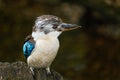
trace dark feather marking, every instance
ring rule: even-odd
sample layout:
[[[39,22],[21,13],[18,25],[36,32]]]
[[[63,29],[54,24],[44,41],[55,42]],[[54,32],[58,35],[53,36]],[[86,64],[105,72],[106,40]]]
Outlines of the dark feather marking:
[[[28,41],[33,42],[31,43],[35,44],[35,42],[32,36],[30,35],[29,35],[25,38],[24,43]]]

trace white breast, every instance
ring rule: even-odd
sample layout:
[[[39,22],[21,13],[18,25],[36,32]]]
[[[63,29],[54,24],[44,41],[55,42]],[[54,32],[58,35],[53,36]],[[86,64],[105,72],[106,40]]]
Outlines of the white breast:
[[[49,39],[43,40],[45,39],[41,40],[37,40],[35,47],[35,48],[32,53],[28,58],[27,61],[29,66],[34,67],[39,67],[39,68],[43,67],[44,68],[50,66],[50,65],[56,56],[59,46],[59,42],[57,38],[53,38],[55,39]]]

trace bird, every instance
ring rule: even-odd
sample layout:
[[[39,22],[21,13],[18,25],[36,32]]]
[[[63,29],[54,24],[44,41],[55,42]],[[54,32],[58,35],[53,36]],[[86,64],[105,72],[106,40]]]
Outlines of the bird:
[[[74,24],[64,23],[61,18],[58,17],[53,15],[42,15],[38,17],[37,17],[35,21],[35,23],[32,29],[32,33],[25,38],[23,46],[23,51],[25,58],[26,56],[27,63],[31,70],[33,75],[34,75],[34,68],[44,68],[46,70],[47,74],[51,74],[50,67],[56,56],[60,45],[59,42],[58,38],[59,36],[62,32],[71,30],[76,29],[80,27],[81,27],[81,26]]]

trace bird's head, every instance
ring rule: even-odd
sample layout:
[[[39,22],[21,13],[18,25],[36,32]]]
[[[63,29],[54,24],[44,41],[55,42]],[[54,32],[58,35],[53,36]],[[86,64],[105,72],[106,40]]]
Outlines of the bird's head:
[[[44,16],[37,17],[36,22],[35,20],[35,25],[33,27],[32,38],[33,36],[34,40],[43,39],[50,38],[51,37],[56,38],[64,31],[66,31],[78,28],[78,27],[82,27],[75,24],[68,24],[63,22],[59,17],[51,15],[42,15]]]

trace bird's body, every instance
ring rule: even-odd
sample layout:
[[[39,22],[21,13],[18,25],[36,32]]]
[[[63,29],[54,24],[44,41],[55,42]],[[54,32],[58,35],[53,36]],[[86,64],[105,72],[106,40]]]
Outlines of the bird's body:
[[[35,24],[33,28],[32,34],[26,38],[25,42],[23,46],[23,50],[24,54],[27,59],[27,62],[30,67],[35,68],[46,68],[47,72],[51,73],[50,72],[49,67],[55,58],[57,54],[59,47],[59,43],[58,36],[64,31],[78,28],[80,26],[73,24],[71,24],[63,23],[61,19],[55,16],[51,15],[45,15],[38,17],[35,22]],[[33,70],[32,71],[33,73]]]
[[[51,38],[40,39],[36,41],[35,49],[33,51],[31,55],[32,56],[29,56],[27,60],[29,66],[30,65],[31,67],[42,68],[49,67],[52,62],[54,59],[57,53],[59,46],[59,42],[56,36],[56,38],[54,37],[49,37]]]

